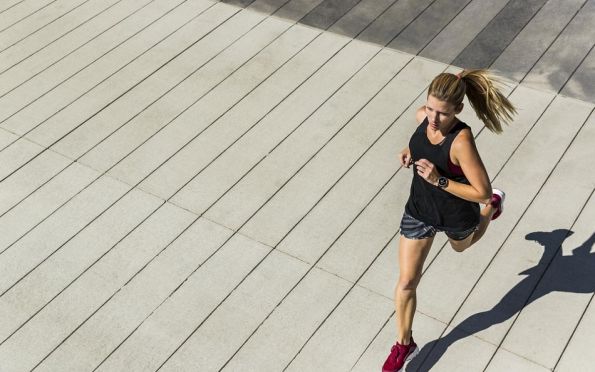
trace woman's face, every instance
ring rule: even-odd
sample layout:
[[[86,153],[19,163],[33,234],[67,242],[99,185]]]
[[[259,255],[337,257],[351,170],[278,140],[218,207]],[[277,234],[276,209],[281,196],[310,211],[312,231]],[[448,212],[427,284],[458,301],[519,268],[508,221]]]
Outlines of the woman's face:
[[[428,95],[425,109],[428,119],[430,128],[435,131],[439,130],[446,132],[450,129],[456,118],[455,117],[462,109],[462,104],[457,107],[454,105],[445,101],[441,101],[432,95]]]

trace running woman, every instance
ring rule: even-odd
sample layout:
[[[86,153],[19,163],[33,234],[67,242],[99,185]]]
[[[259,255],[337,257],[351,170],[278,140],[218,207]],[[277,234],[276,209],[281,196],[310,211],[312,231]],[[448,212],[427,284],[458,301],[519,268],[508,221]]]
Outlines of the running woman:
[[[466,95],[476,114],[490,131],[497,133],[502,132],[502,123],[509,123],[516,112],[515,108],[496,86],[497,81],[487,70],[464,70],[458,74],[442,73],[433,79],[429,87],[426,104],[417,110],[416,119],[419,125],[409,141],[409,146],[399,153],[401,165],[414,168],[410,194],[400,226],[399,256],[400,274],[395,290],[395,303],[398,334],[397,340],[383,366],[382,372],[401,372],[406,362],[420,352],[412,336],[412,326],[416,305],[416,289],[421,277],[424,262],[430,250],[436,232],[445,232],[453,249],[458,252],[462,252],[478,241],[484,234],[491,220],[496,219],[503,211],[504,192],[492,188],[487,172],[477,150],[470,127],[456,117],[463,109],[463,100]]]

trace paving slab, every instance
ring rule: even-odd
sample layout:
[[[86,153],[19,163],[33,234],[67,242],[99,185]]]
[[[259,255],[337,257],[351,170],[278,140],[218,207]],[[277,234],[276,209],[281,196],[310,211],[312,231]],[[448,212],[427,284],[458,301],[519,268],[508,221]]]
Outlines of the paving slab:
[[[135,331],[99,366],[98,371],[111,371],[125,368],[142,369],[157,369],[169,358],[203,321],[209,314],[217,303],[221,302],[269,251],[268,247],[236,234],[204,264],[194,269],[173,292],[168,293],[167,298],[163,298],[163,303],[149,315]],[[227,265],[231,261],[235,261],[234,269],[230,271]],[[240,255],[242,260],[236,260]]]
[[[15,284],[32,270],[66,244],[84,228],[92,222],[107,208],[129,189],[120,183],[107,179],[100,179],[99,182],[95,182],[67,201],[64,206],[58,209],[44,219],[25,235],[20,238],[3,251],[0,260],[4,273],[0,287],[3,293]],[[42,188],[37,192],[42,195],[48,191]],[[52,190],[51,182],[47,186],[47,190]],[[96,195],[101,190],[101,196]],[[24,203],[32,198],[30,197]]]
[[[394,55],[386,54],[368,63],[354,76],[328,101],[306,120],[279,145],[271,151],[263,161],[259,162],[257,166],[217,202],[206,214],[211,218],[238,227],[261,205],[285,182],[297,171],[346,125],[350,120],[405,63],[407,59]],[[242,195],[252,195],[251,201],[245,200],[243,209],[232,212],[233,206]],[[374,68],[385,68],[388,61],[392,61],[392,66],[373,78],[367,74],[375,73]],[[372,49],[359,52],[365,59],[372,57],[378,50]],[[364,80],[369,83],[369,89],[358,89],[358,87]],[[347,46],[345,52],[354,53],[359,48]],[[355,89],[361,90],[355,93]]]
[[[0,359],[5,359],[13,352],[21,355],[12,367],[16,369],[33,367],[67,336],[78,323],[69,327],[69,320],[65,318],[64,314],[74,317],[80,317],[84,307],[84,301],[70,299],[68,303],[78,308],[72,311],[55,310],[53,302],[48,303],[84,271],[86,267],[107,251],[133,229],[162,202],[137,190],[107,213],[88,229],[81,233],[58,252],[38,266],[1,298],[3,318],[0,338],[4,341],[0,348]],[[116,218],[123,215],[123,210],[130,210],[132,206],[136,213],[128,213],[126,220]],[[37,339],[36,344],[28,341],[32,339]],[[47,337],[50,333],[53,337]]]
[[[394,3],[394,0],[361,0],[344,15],[334,24],[329,29],[331,32],[354,38],[360,34],[364,30],[378,17]]]
[[[1,14],[0,15],[0,22],[3,26],[0,32],[2,32],[9,29],[13,26],[21,21],[26,19],[41,10],[57,1],[55,0],[42,0],[38,1],[30,0],[26,0],[8,9]]]
[[[322,321],[332,311],[336,304],[347,292],[351,286],[350,283],[336,276],[314,268],[289,294],[273,311],[222,370],[223,371],[236,371],[242,369],[252,371],[281,369],[289,363]],[[296,322],[300,327],[295,327]],[[270,350],[276,350],[272,354]]]
[[[473,0],[437,35],[430,42],[419,54],[421,56],[446,63],[451,63],[477,36],[489,23],[509,2],[509,0]],[[468,66],[460,65],[463,68]]]
[[[390,199],[404,197],[404,192],[408,187],[401,189],[393,187],[393,178],[402,176],[400,170],[397,176],[393,175],[398,171],[398,166],[394,161],[399,147],[403,148],[407,136],[396,137],[403,132],[409,132],[413,129],[405,127],[413,120],[415,110],[420,106],[422,100],[418,99],[408,107],[375,145],[370,154],[356,164],[352,170],[346,175],[344,180],[336,185],[300,222],[279,244],[276,248],[309,262],[313,262],[319,258],[325,250],[353,224],[360,214],[375,215],[362,209],[374,208],[369,204],[380,205],[375,199],[384,199],[384,203],[393,204],[385,195],[391,195]],[[375,164],[384,166],[369,168],[366,161],[371,161]],[[390,231],[395,231],[389,222],[382,225],[389,226]],[[352,193],[363,188],[366,192]],[[374,169],[373,175],[368,173],[368,169]],[[381,161],[375,156],[384,156]],[[394,269],[394,260],[389,267]]]
[[[572,1],[548,1],[535,15],[510,44],[502,52],[490,67],[506,77],[515,81],[521,81],[547,50],[551,45],[577,14],[587,1],[584,0],[576,0]]]
[[[29,163],[20,171],[0,183],[0,217],[7,212],[53,178],[72,163],[69,159],[52,151],[46,151],[34,161]]]
[[[14,65],[72,32],[83,25],[90,20],[111,8],[117,3],[117,0],[111,0],[106,2],[90,1],[80,2],[79,5],[60,16],[48,24],[38,28],[38,29],[7,47],[1,50],[3,57],[8,59],[7,63]]]
[[[147,105],[134,107],[135,103],[144,103],[130,95],[130,104],[121,106],[118,102],[87,122],[85,126],[55,145],[66,151],[73,151],[81,157],[81,162],[94,168],[106,171],[126,157],[165,127],[169,125],[186,110],[199,98],[222,81],[221,73],[230,73],[237,64],[241,64],[244,60],[232,62],[231,66],[223,63],[226,56],[237,52],[233,44],[254,26],[255,22],[262,21],[262,18],[246,17],[240,15],[236,18],[237,10],[224,6],[215,6],[205,12],[204,28],[195,30],[196,33],[204,33],[205,37],[199,41],[183,55],[173,61],[174,69],[167,65],[145,83],[139,86],[137,90],[147,92],[152,99],[143,102]],[[104,131],[104,139],[97,138],[93,141],[85,140],[88,136],[85,132],[93,132],[102,127],[102,116],[107,117],[114,125],[110,128],[112,132]],[[122,117],[122,109],[129,114]],[[166,92],[161,92],[156,88],[163,88]],[[212,32],[208,27],[215,28]]]
[[[94,42],[90,43],[51,68],[46,70],[41,74],[21,85],[2,98],[0,117],[3,127],[9,128],[20,134],[27,133],[52,115],[60,113],[62,109],[84,94],[107,77],[114,73],[159,41],[161,38],[154,39],[161,31],[153,24],[170,11],[180,5],[181,1],[167,2],[157,0],[115,27]],[[77,56],[91,52],[90,62],[84,57],[79,60]],[[93,54],[93,50],[99,50],[99,54]],[[150,31],[156,33],[149,37]],[[170,23],[169,27],[175,26]]]
[[[352,289],[319,329],[308,341],[285,369],[288,371],[325,370],[333,369],[348,370],[353,365],[361,353],[374,337],[379,325],[383,324],[388,316],[393,310],[393,304],[384,298],[365,289],[356,286]]]
[[[159,209],[147,218],[135,229],[100,257],[98,261],[83,272],[77,280],[72,282],[63,290],[30,321],[41,322],[43,329],[52,329],[52,324],[60,314],[69,314],[68,320],[62,318],[53,333],[62,335],[56,338],[60,343],[49,356],[44,358],[37,369],[49,371],[59,369],[65,371],[91,370],[97,363],[97,359],[101,354],[100,350],[105,346],[105,339],[87,339],[89,327],[74,328],[88,319],[123,287],[187,228],[195,220],[195,216],[169,204],[162,204]],[[63,342],[64,334],[61,328],[75,329]],[[63,257],[70,255],[63,248],[61,252]],[[72,262],[65,262],[61,267],[72,265]],[[85,253],[90,255],[95,247]],[[93,293],[88,292],[88,288],[94,288]],[[94,241],[86,237],[85,241]],[[75,353],[77,358],[71,358]]]
[[[574,233],[565,240],[529,299],[530,306],[525,306],[502,344],[503,349],[514,350],[519,355],[536,362],[553,370],[582,316],[595,291],[594,286],[590,282],[588,273],[593,267],[593,249],[595,233],[592,228],[593,214],[593,194],[579,215],[577,221],[568,229]],[[521,339],[530,343],[520,347]],[[581,201],[578,194],[576,200]]]
[[[197,213],[203,213],[269,153],[286,137],[290,134],[344,84],[371,57],[373,52],[364,55],[355,53],[356,47],[342,48],[349,42],[346,38],[331,36],[334,56],[330,61],[326,63],[313,75],[261,121],[256,127],[238,141],[227,151],[220,156],[173,197],[171,201]],[[345,64],[342,56],[354,56]],[[246,213],[244,209],[240,212]]]
[[[21,56],[23,49],[15,47],[2,52],[2,55],[7,57],[0,60],[0,69],[1,95],[3,96],[23,83],[65,58],[99,37],[104,33],[148,4],[151,0],[122,0],[73,31],[66,34],[29,55],[22,57],[9,57],[14,56]],[[15,58],[24,58],[15,63]],[[76,61],[71,61],[72,65]]]
[[[75,164],[66,171],[60,174],[60,177],[54,178],[53,182],[48,183],[44,189],[37,192],[13,209],[3,215],[0,219],[0,226],[3,232],[0,236],[0,251],[4,251],[16,241],[22,237],[73,196],[78,193],[90,183],[97,176],[95,172],[85,167]]]
[[[121,0],[6,0],[0,6],[0,271],[0,369],[60,371],[103,370],[379,370],[397,335],[392,291],[398,276],[398,226],[412,176],[395,158],[415,128],[414,111],[423,104],[429,79],[442,71],[455,73],[475,62],[500,72],[505,79],[504,91],[520,111],[500,137],[488,132],[469,107],[458,117],[470,125],[493,185],[507,190],[507,210],[474,248],[460,255],[452,251],[443,233],[437,236],[424,267],[413,334],[422,351],[406,368],[417,371],[534,370],[589,370],[594,289],[590,288],[594,180],[578,166],[591,155],[595,99],[592,90],[593,40],[591,22],[594,0],[549,1],[425,0],[336,1],[332,0]],[[577,254],[583,259],[567,268]]]
[[[187,24],[171,37],[184,49],[164,66],[133,87],[126,95],[104,109],[56,143],[53,148],[74,157],[82,157],[91,152],[98,152],[95,147],[118,136],[122,137],[122,132],[135,132],[134,138],[125,138],[124,149],[119,152],[109,151],[112,162],[106,165],[93,163],[89,165],[105,170],[112,166],[153,135],[158,128],[166,126],[183,114],[203,95],[227,77],[234,67],[245,62],[238,52],[236,61],[224,63],[225,59],[220,57],[227,56],[229,42],[233,42],[238,33],[240,35],[246,30],[237,26],[233,33],[228,31],[235,25],[227,21],[238,12],[234,9],[222,6],[209,6]],[[105,149],[101,148],[102,159],[106,159]],[[249,27],[254,26],[251,19],[244,26]],[[171,49],[171,45],[163,45],[163,51]],[[141,137],[140,125],[146,135]],[[229,33],[227,37],[219,38],[225,32]],[[214,27],[217,32],[210,32]]]
[[[595,21],[595,1],[588,0],[568,25],[529,72],[522,81],[522,83],[531,87],[542,90],[550,90],[556,92],[560,91],[572,76],[576,68],[581,64],[585,57],[593,47],[595,38],[595,32],[591,26]]]
[[[423,0],[419,1],[407,0],[402,1],[396,1],[377,18],[360,34],[358,38],[365,41],[375,43],[384,46],[388,44],[425,10],[432,2],[431,0]]]
[[[340,19],[356,5],[360,0],[325,0],[306,15],[299,22],[309,26],[310,26],[326,30]]]
[[[295,22],[307,15],[310,11],[320,4],[324,0],[290,0],[283,5],[274,15],[281,18],[291,20]],[[259,1],[254,3],[250,8],[258,9]],[[266,0],[262,1],[266,4],[274,0]]]
[[[196,174],[197,170],[201,168],[201,164],[206,164],[213,159],[207,155],[216,156],[217,151],[224,151],[226,147],[241,135],[242,129],[249,128],[262,112],[266,112],[268,106],[254,104],[254,100],[266,99],[274,101],[283,99],[285,89],[291,89],[293,80],[297,81],[301,79],[300,69],[308,70],[316,66],[317,55],[300,53],[297,58],[293,58],[270,78],[266,80],[252,92],[234,106],[213,123],[206,129],[166,161],[149,176],[144,184],[146,189],[151,189],[151,185],[157,180],[159,186],[166,190],[166,185],[173,185],[173,191],[162,193],[166,196],[175,191]],[[109,163],[110,158],[118,159],[118,155],[124,157],[122,152],[127,151],[137,143],[142,143],[143,131],[147,131],[147,138],[151,133],[151,128],[154,121],[156,127],[169,125],[168,121],[160,118],[162,113],[177,102],[184,101],[179,95],[173,95],[139,115],[139,119],[123,127],[116,133],[94,148],[80,160],[95,167],[105,168]],[[149,120],[159,113],[156,119],[162,120]],[[271,95],[270,89],[277,94]],[[166,176],[156,178],[158,174]],[[209,147],[213,148],[212,152],[208,151]],[[105,166],[98,162],[106,162]],[[170,123],[176,125],[175,121]],[[151,115],[154,110],[155,114]]]
[[[16,44],[57,21],[81,6],[89,0],[79,0],[69,1],[59,0],[52,3],[6,30],[0,32],[0,50],[4,50]]]
[[[504,370],[514,372],[542,372],[551,371],[551,369],[546,368],[504,349],[500,347],[485,370],[487,372],[492,372]]]
[[[442,70],[445,66],[420,60],[416,60],[407,66],[403,71],[416,71],[412,74],[419,77],[413,79],[396,77],[383,91],[360,115],[356,122],[367,124],[363,128],[356,125],[347,126],[345,130],[310,162],[266,204],[241,230],[246,234],[270,245],[275,245],[327,191],[351,166],[376,139],[381,135],[408,104],[407,99],[396,99],[400,94],[409,95],[410,91],[417,92],[421,91],[426,84],[426,78]],[[385,107],[390,109],[382,112],[378,107]],[[327,164],[335,164],[330,169]],[[402,76],[410,76],[407,72]]]
[[[592,353],[590,352],[592,343],[592,330],[595,325],[595,301],[593,301],[593,294],[587,307],[576,330],[573,334],[564,352],[554,371],[570,371],[587,370],[591,368],[595,359]]]
[[[201,115],[200,111],[213,110],[211,105],[204,105],[199,102],[196,109],[191,109],[189,114],[178,119],[192,123],[187,125],[198,126],[195,117],[205,117],[204,129],[195,136],[185,145],[138,186],[143,189],[166,198],[171,197],[197,174],[255,125],[269,112],[302,83],[304,78],[308,78],[314,71],[329,56],[318,48],[325,46],[332,51],[325,42],[325,38],[317,39],[320,34],[308,28],[298,26],[290,29],[251,61],[241,68],[228,80],[209,93],[214,96],[231,95],[228,90],[240,91],[238,86],[246,86],[248,93],[236,104],[221,115],[214,121],[209,122],[211,115]],[[262,77],[262,74],[269,74],[262,84],[254,86],[253,79]],[[300,66],[305,70],[305,76],[299,73]],[[319,55],[319,60],[314,59],[313,52]],[[253,116],[248,114],[252,108]],[[275,84],[280,87],[275,90]],[[303,58],[308,62],[307,67]],[[209,101],[210,96],[204,98]]]
[[[273,250],[261,264],[245,278],[245,279],[233,292],[180,347],[165,363],[160,369],[166,371],[197,370],[219,370],[235,353],[252,333],[265,319],[287,292],[294,286],[295,278],[304,274],[309,267],[306,263]],[[198,354],[195,350],[202,350]]]
[[[456,371],[483,370],[483,367],[478,368],[478,365],[484,364],[493,354],[497,350],[497,346],[484,341],[478,338],[469,335],[463,331],[457,328],[447,327],[445,333],[450,337],[461,340],[445,349],[434,348],[432,354],[428,355],[426,349],[433,345],[433,342],[428,343],[421,349],[419,357],[410,362],[408,368],[414,371]]]
[[[209,79],[214,79],[210,87],[224,79],[224,83],[209,91],[207,95],[174,121],[174,125],[170,124],[156,136],[152,137],[140,147],[110,170],[110,174],[131,184],[139,182],[151,173],[208,125],[214,121],[253,89],[262,79],[274,71],[286,59],[281,56],[282,61],[271,59],[271,65],[263,65],[261,60],[252,58],[258,55],[260,50],[276,40],[289,28],[290,24],[284,21],[273,18],[266,19],[262,18],[253,20],[253,26],[257,25],[241,42],[236,44],[209,62],[209,69],[204,70],[201,75]],[[250,80],[250,74],[241,86],[232,86],[234,80],[242,82],[242,73],[247,74],[250,70],[250,66],[246,61],[253,62],[254,74]],[[198,115],[202,118],[201,125],[195,125],[193,121],[187,121],[182,119]],[[243,12],[246,18],[255,13],[249,13]],[[264,53],[260,55],[266,59],[268,54]],[[239,76],[234,79],[236,70]]]
[[[153,258],[131,279],[93,313],[76,319],[68,319],[79,325],[69,337],[62,345],[56,356],[48,358],[48,366],[63,356],[63,352],[74,348],[84,354],[65,366],[76,367],[80,365],[96,368],[135,331],[138,326],[166,299],[203,260],[214,252],[231,235],[231,231],[201,219],[195,222],[162,251]],[[101,270],[115,257],[107,257],[96,270]],[[108,286],[103,293],[109,293],[114,287]],[[96,342],[89,342],[90,333]],[[120,252],[117,249],[114,253],[118,256]],[[183,261],[178,260],[180,256],[184,257]],[[121,249],[130,249],[123,245]],[[132,265],[138,265],[138,261]],[[85,340],[82,344],[79,340]],[[125,278],[114,278],[120,280]]]
[[[565,313],[564,318],[570,321],[559,323],[541,322],[551,310],[558,314],[558,308],[554,306],[540,306],[532,301],[549,301],[548,292],[541,291],[533,292],[542,274],[556,254],[557,249],[564,239],[568,230],[572,227],[574,218],[580,211],[593,189],[593,180],[585,179],[583,186],[576,184],[576,176],[571,173],[573,169],[567,165],[583,155],[586,148],[578,143],[572,144],[567,153],[569,157],[562,160],[530,206],[523,219],[515,228],[493,261],[485,271],[463,303],[451,323],[466,332],[498,346],[505,337],[512,344],[503,347],[549,368],[553,368],[558,355],[560,355],[565,342],[574,328],[574,322],[570,320],[572,312]],[[530,331],[518,324],[517,313],[524,313],[526,308],[528,313],[544,312],[529,318],[533,320],[540,320],[539,324],[548,326],[542,329],[536,324]],[[438,344],[439,353],[460,341],[451,335],[446,335]],[[564,199],[558,190],[572,188],[574,193]],[[555,208],[557,212],[555,216],[545,216],[542,212],[545,208]],[[533,350],[531,346],[520,346],[521,342],[539,345],[532,354],[524,354],[529,350]],[[534,247],[525,240],[537,240],[543,247]],[[574,317],[579,317],[585,307],[583,305],[578,311],[574,311]],[[473,368],[484,368],[486,360],[483,365],[479,364]],[[557,195],[554,203],[551,195]],[[583,138],[580,131],[577,138]],[[535,336],[533,342],[528,340]],[[532,310],[537,306],[539,310]]]
[[[364,372],[380,370],[387,356],[390,352],[390,348],[396,341],[396,319],[394,313],[392,314],[378,334],[362,354],[351,370],[359,372]],[[414,337],[415,342],[419,345],[423,345],[433,339],[443,331],[445,324],[441,323],[436,320],[426,316],[422,313],[416,312],[415,316],[416,322],[416,327]]]
[[[561,90],[561,94],[577,98],[589,102],[595,102],[595,84],[593,72],[595,68],[595,48],[591,48],[588,54],[577,68]]]
[[[517,35],[544,5],[548,0],[530,0],[526,1],[518,0],[512,0],[506,5],[457,57],[453,60],[452,64],[469,68],[481,68],[486,66],[490,66],[493,62],[512,41]]]
[[[427,45],[469,4],[471,0],[439,0],[432,3],[387,45],[389,47],[412,54],[418,54]]]
[[[0,148],[3,148],[13,142],[17,139],[18,139],[18,135],[4,129],[0,128]]]
[[[85,123],[89,119],[142,82],[174,58],[185,51],[196,40],[187,35],[180,37],[180,28],[197,17],[213,3],[197,0],[182,3],[171,9],[167,9],[165,14],[125,44],[100,60],[102,63],[96,63],[57,87],[67,89],[71,86],[78,88],[68,93],[54,89],[48,99],[52,99],[53,112],[49,109],[37,119],[40,124],[27,133],[27,137],[50,147],[57,141]],[[44,100],[39,100],[26,108],[30,109]]]
[[[6,0],[2,5],[0,9],[0,12],[4,12],[9,9],[17,5],[18,5],[18,3],[25,1],[23,0]]]

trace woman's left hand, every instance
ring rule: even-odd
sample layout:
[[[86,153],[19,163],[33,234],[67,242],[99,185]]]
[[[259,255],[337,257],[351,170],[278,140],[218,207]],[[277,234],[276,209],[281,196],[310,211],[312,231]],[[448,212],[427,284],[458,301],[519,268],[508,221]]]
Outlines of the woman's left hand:
[[[415,162],[417,173],[425,180],[431,184],[436,186],[438,183],[438,178],[441,176],[437,170],[434,164],[426,159],[420,159]]]

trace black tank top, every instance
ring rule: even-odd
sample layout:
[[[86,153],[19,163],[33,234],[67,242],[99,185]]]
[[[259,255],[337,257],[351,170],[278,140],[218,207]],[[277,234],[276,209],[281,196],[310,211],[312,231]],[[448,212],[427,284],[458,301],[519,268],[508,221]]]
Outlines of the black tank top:
[[[462,199],[425,181],[417,172],[415,164],[413,166],[413,176],[410,195],[405,209],[407,213],[417,219],[440,229],[455,232],[465,231],[479,224],[479,204]],[[469,182],[462,172],[454,172],[449,165],[450,159],[450,150],[452,143],[459,132],[469,126],[462,122],[458,122],[451,130],[440,144],[432,145],[427,136],[426,131],[428,124],[427,117],[418,127],[410,139],[409,146],[412,158],[416,161],[420,159],[426,159],[435,164],[440,174],[453,181],[469,184]]]

